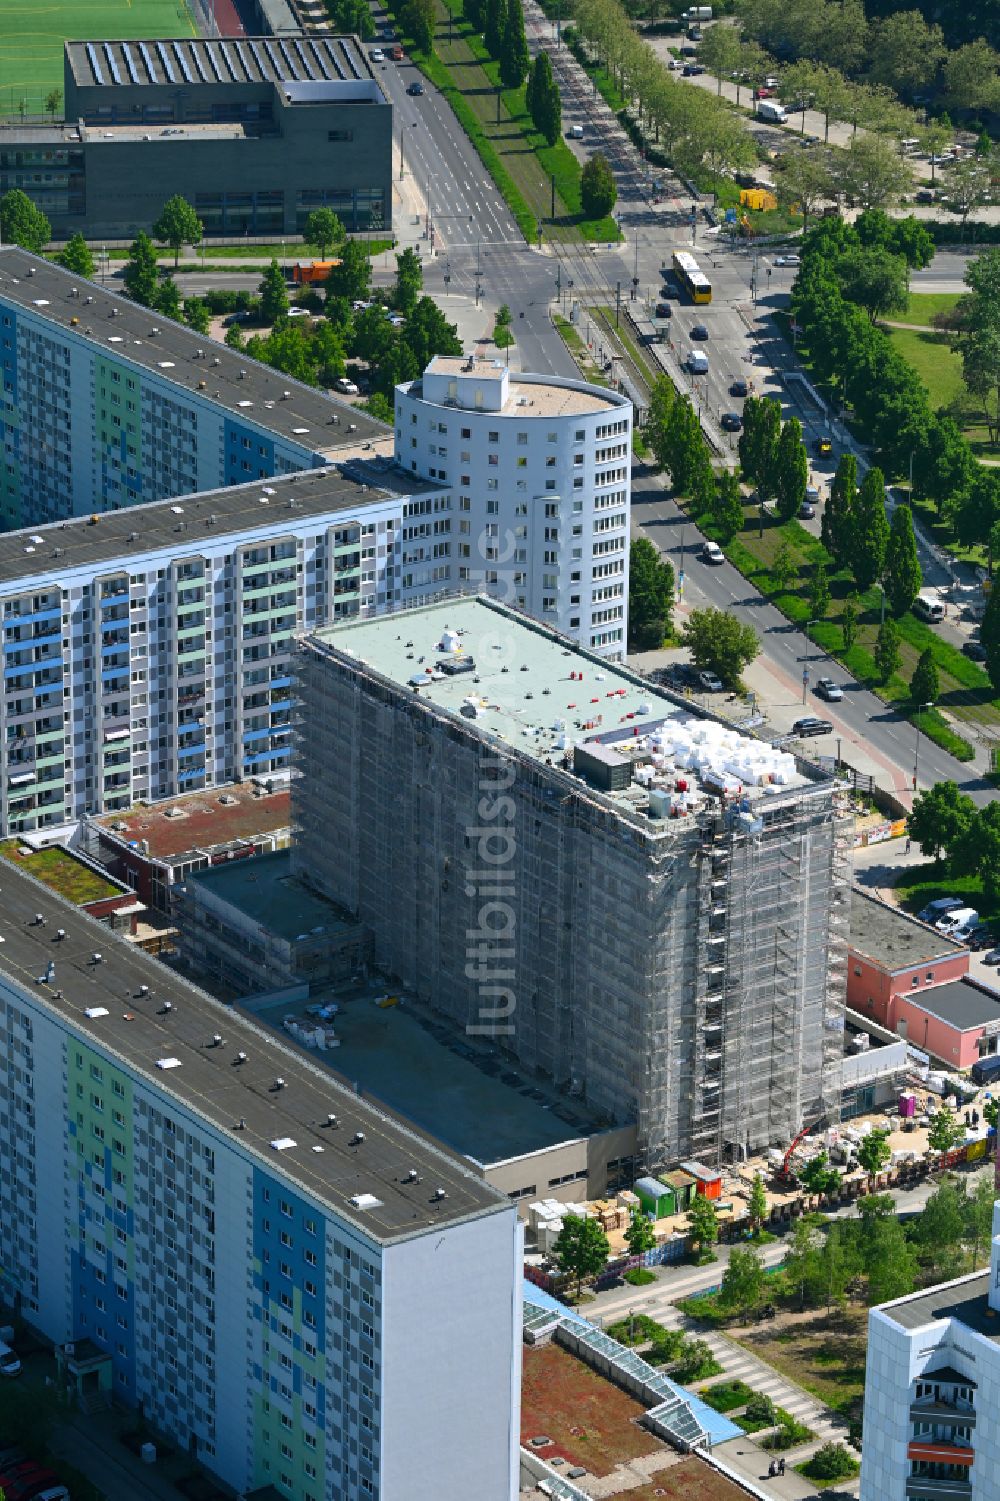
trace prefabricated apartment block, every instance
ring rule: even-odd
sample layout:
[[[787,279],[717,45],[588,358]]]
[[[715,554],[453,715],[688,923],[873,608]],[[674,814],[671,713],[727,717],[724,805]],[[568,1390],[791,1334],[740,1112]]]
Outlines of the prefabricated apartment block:
[[[397,1501],[512,1501],[517,1492],[521,1247],[515,1205],[449,1153],[359,1098],[302,1055],[123,941],[29,876],[5,865],[0,923],[0,1038],[3,1047],[5,1108],[0,1120],[0,1210],[5,1230],[0,1299],[56,1344],[71,1371],[85,1363],[89,1390],[141,1410],[152,1426],[241,1494],[272,1495],[290,1501]]]
[[[690,1157],[714,1164],[791,1138],[807,1122],[839,1113],[850,836],[835,805],[833,779],[717,721],[539,624],[484,598],[467,597],[316,632],[306,639],[297,665],[302,701],[299,776],[292,784],[298,872],[374,931],[375,962],[463,1028],[495,1037],[497,1046],[615,1122],[637,1122],[639,1162],[649,1170]]]

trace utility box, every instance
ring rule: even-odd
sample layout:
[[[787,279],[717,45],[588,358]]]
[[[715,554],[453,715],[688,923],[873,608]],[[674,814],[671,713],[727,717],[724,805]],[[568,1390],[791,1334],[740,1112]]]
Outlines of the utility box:
[[[574,750],[574,770],[592,786],[603,791],[622,791],[630,786],[632,779],[632,759],[599,742],[593,742],[585,745],[577,745]]]

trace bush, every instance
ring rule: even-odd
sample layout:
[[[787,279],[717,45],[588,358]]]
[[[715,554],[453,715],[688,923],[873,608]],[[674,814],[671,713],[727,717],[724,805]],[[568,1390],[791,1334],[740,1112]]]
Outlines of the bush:
[[[675,1367],[672,1372],[673,1379],[682,1384],[686,1384],[713,1376],[722,1372],[723,1368],[715,1358],[710,1346],[702,1340],[681,1337]]]
[[[732,1379],[703,1389],[698,1393],[703,1401],[717,1412],[726,1413],[743,1406],[756,1395],[750,1387],[740,1379]]]
[[[625,1345],[636,1345],[652,1341],[667,1336],[669,1332],[655,1320],[644,1314],[638,1314],[622,1319],[607,1326],[606,1333],[612,1338]]]
[[[778,1408],[776,1414],[778,1425],[775,1431],[761,1441],[761,1448],[774,1451],[784,1451],[810,1441],[816,1436],[806,1425],[801,1423],[785,1410]]]
[[[652,1284],[657,1280],[654,1272],[646,1268],[636,1267],[625,1272],[624,1280],[634,1286],[644,1286]]]
[[[773,1424],[776,1420],[776,1411],[775,1406],[771,1398],[765,1394],[759,1393],[753,1393],[746,1405],[746,1415],[749,1419]]]
[[[825,1444],[807,1461],[796,1467],[797,1471],[808,1479],[818,1482],[837,1481],[856,1477],[860,1471],[860,1466],[843,1444],[830,1442]]]

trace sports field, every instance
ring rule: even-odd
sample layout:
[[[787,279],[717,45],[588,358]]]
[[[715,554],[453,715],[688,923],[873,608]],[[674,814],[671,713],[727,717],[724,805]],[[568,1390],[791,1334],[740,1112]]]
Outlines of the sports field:
[[[0,0],[0,115],[44,115],[46,97],[52,89],[63,89],[63,41],[69,40],[177,37],[197,34],[186,0]]]

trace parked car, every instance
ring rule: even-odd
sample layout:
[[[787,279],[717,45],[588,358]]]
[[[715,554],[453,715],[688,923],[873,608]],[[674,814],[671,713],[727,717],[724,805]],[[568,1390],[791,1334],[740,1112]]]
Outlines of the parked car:
[[[704,66],[696,63],[687,63],[682,70],[682,76],[687,77],[699,76],[705,72]]]
[[[775,267],[799,267],[801,264],[801,258],[795,254],[781,254],[775,256],[773,263]]]
[[[796,721],[792,726],[791,733],[801,738],[817,736],[833,733],[834,727],[831,722],[814,716],[805,716]]]
[[[407,94],[413,96],[418,96],[423,95],[425,91],[424,86],[420,81],[416,80],[407,87]]]
[[[810,483],[806,488],[805,493],[805,500],[816,506],[819,502],[821,497],[819,487]]]
[[[801,502],[797,513],[799,519],[811,519],[815,517],[815,507],[813,503],[806,498]]]
[[[944,914],[961,907],[963,903],[960,899],[953,897],[944,897],[931,902],[917,914],[918,920],[927,923],[933,923]]]
[[[581,140],[584,138],[584,128],[582,124],[575,124],[570,126],[567,132],[568,139]]]
[[[729,432],[738,432],[742,430],[743,424],[741,416],[737,413],[733,412],[726,412],[722,414],[720,421],[722,429]]]
[[[341,394],[354,395],[359,395],[359,388],[357,384],[348,378],[342,377],[334,381],[334,389]]]
[[[989,949],[993,942],[993,935],[991,929],[986,924],[977,924],[966,932],[965,941],[968,947],[977,952]]]
[[[996,947],[984,955],[984,963],[992,965],[996,965],[1000,966],[1000,947]]]
[[[709,340],[710,336],[708,328],[704,325],[698,324],[693,326],[690,332],[690,338],[696,341],[703,342]]]
[[[369,57],[370,61],[380,63],[385,61],[385,53],[382,48],[376,47],[369,50]]]
[[[832,438],[828,435],[823,434],[815,439],[814,446],[816,453],[821,456],[829,456],[832,452],[833,445]]]
[[[713,541],[706,541],[703,545],[700,554],[701,561],[714,565],[721,564],[725,561],[725,557],[719,544]]]
[[[934,923],[935,929],[945,935],[955,937],[975,927],[979,922],[979,915],[975,908],[960,906],[947,912]]]
[[[825,676],[817,679],[814,690],[819,697],[829,702],[840,702],[843,698],[843,689],[830,678]]]
[[[309,309],[296,305],[290,305],[287,316],[291,319],[293,318],[310,317],[311,313]]]
[[[223,319],[223,326],[227,328],[248,321],[251,315],[248,310],[237,310]]]
[[[719,677],[713,672],[706,670],[697,671],[696,677],[698,690],[708,693],[714,693],[723,691],[724,685]]]
[[[975,662],[985,662],[987,659],[987,654],[985,649],[980,642],[974,641],[968,641],[962,644],[962,652]]]
[[[749,391],[749,387],[747,381],[740,379],[736,379],[730,385],[729,390],[729,394],[736,397],[746,398]]]
[[[924,188],[917,191],[914,196],[916,202],[924,204],[931,204],[935,202],[938,196],[936,190],[931,188]]]

